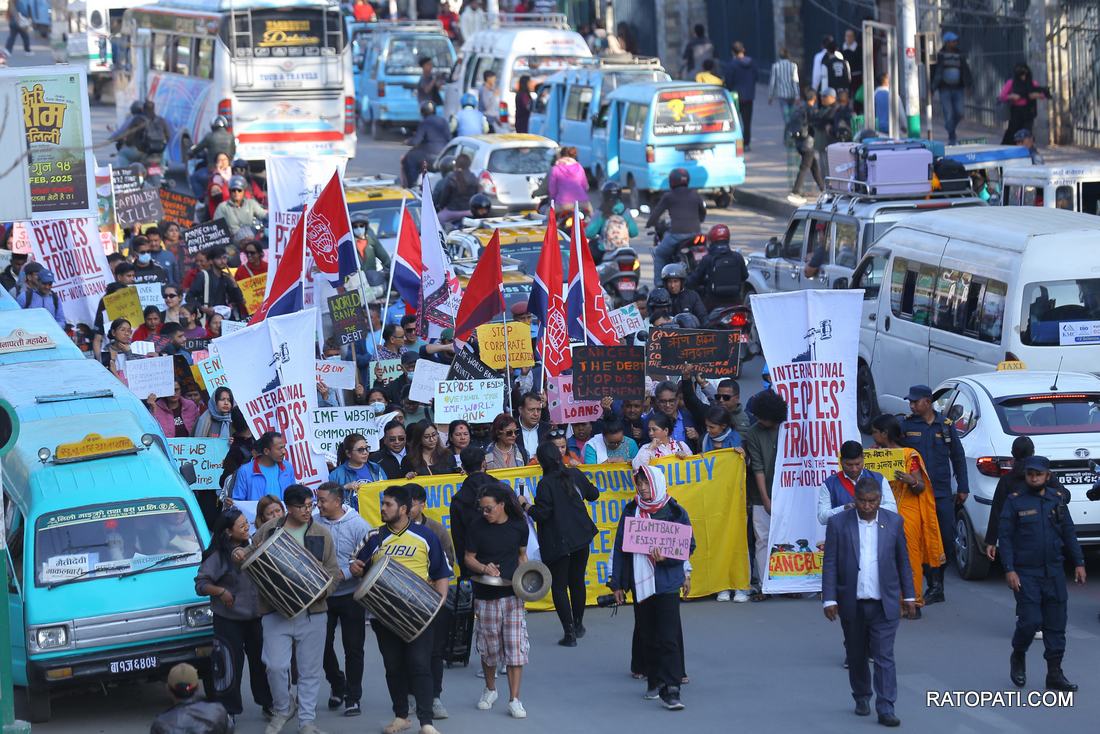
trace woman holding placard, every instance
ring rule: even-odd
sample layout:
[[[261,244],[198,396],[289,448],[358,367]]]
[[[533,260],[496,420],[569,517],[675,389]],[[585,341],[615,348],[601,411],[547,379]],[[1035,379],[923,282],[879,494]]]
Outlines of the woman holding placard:
[[[107,351],[107,367],[118,379],[123,379],[125,360],[131,356],[131,343],[133,331],[130,323],[127,319],[121,318],[113,321],[107,333],[108,340]]]
[[[651,463],[653,460],[667,456],[675,456],[681,458],[685,458],[691,454],[689,447],[683,442],[672,439],[673,424],[671,419],[665,414],[654,410],[648,418],[648,428],[651,441],[641,447],[632,462],[634,469],[638,469]]]
[[[455,456],[440,444],[439,432],[435,425],[424,422],[414,422],[407,427],[407,452],[401,463],[401,469],[409,480],[419,475],[453,474],[458,472]]]

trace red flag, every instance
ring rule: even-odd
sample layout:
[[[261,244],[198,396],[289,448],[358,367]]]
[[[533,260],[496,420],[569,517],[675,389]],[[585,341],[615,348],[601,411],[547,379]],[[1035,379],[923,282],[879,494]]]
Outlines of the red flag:
[[[358,262],[339,171],[335,171],[332,177],[313,204],[304,215],[306,219],[306,243],[320,272],[335,286],[342,285],[345,278],[358,270]]]
[[[478,326],[489,322],[505,309],[499,230],[494,230],[488,245],[483,252],[467,285],[461,301],[455,323],[455,337],[464,341],[468,339],[471,332]]]
[[[420,297],[422,270],[421,243],[417,227],[407,207],[403,211],[395,253],[391,267],[393,268],[392,285],[398,292],[405,304],[407,313],[415,313]]]
[[[566,306],[563,296],[563,279],[562,262],[555,213],[552,207],[548,212],[547,226],[528,306],[529,312],[538,317],[540,324],[538,347],[546,372],[551,376],[558,377],[564,370],[572,368],[569,346],[569,335],[566,322]]]
[[[588,344],[615,345],[620,343],[610,318],[603,291],[579,216],[574,212],[574,235],[571,241],[570,272],[568,289],[566,298],[569,332],[573,340]]]
[[[268,295],[249,320],[250,325],[262,322],[266,317],[286,314],[302,310],[304,294],[302,284],[303,246],[303,229],[305,216],[303,215],[298,220],[291,232],[282,256],[278,263]]]

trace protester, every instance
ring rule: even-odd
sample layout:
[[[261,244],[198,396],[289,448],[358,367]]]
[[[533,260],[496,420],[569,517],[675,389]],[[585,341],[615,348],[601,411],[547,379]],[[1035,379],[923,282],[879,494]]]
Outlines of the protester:
[[[529,75],[522,75],[519,80],[515,97],[515,133],[528,133],[530,116],[534,100],[533,93],[536,87],[536,81]]]
[[[559,149],[557,158],[550,170],[547,182],[550,197],[558,211],[571,211],[576,204],[581,211],[587,213],[592,210],[588,194],[587,176],[582,165],[577,160],[577,149],[572,146],[564,146]]]
[[[163,355],[181,357],[188,366],[194,365],[194,361],[190,352],[187,348],[187,338],[183,326],[175,324],[164,324],[160,330],[159,341],[163,344],[159,352]]]
[[[699,437],[697,429],[690,414],[685,410],[679,407],[679,399],[677,385],[669,381],[661,381],[654,389],[654,402],[655,408],[644,416],[646,420],[658,413],[662,413],[667,416],[672,423],[672,438],[689,445],[697,441]]]
[[[865,468],[863,448],[859,441],[850,440],[844,442],[840,448],[840,462],[841,472],[830,474],[819,487],[817,505],[817,517],[820,525],[826,525],[830,517],[843,511],[854,507],[855,485],[866,476],[879,483],[882,497],[881,506],[896,513],[897,507],[885,477],[877,472]]]
[[[164,323],[180,323],[181,319],[180,315],[180,311],[183,306],[182,302],[180,289],[174,285],[167,285],[162,288],[162,296],[165,302],[165,308],[162,317]]]
[[[462,450],[460,458],[463,472],[466,476],[457,492],[452,496],[449,514],[450,520],[449,527],[453,541],[456,561],[459,567],[460,578],[468,577],[470,573],[465,565],[466,537],[471,524],[481,516],[478,501],[482,490],[487,486],[500,483],[485,471],[486,453],[484,449],[478,446],[470,446]]]
[[[22,270],[27,263],[29,255],[26,253],[12,252],[10,256],[10,262],[0,273],[0,287],[14,295],[16,291],[17,285],[21,280],[21,276]]]
[[[282,503],[278,498],[271,495],[265,495],[257,502],[256,517],[254,524],[257,530],[268,522],[280,519],[285,516],[285,509]]]
[[[404,474],[401,470],[401,463],[407,454],[406,447],[406,430],[401,421],[395,419],[388,422],[383,428],[383,435],[381,448],[369,455],[369,460],[382,469],[388,479],[399,479],[404,478]]]
[[[186,301],[189,307],[205,314],[208,320],[212,317],[216,306],[225,306],[230,308],[230,313],[238,317],[248,314],[243,295],[228,271],[228,255],[222,246],[213,246],[204,251],[208,267],[196,276],[187,292]]]
[[[580,453],[574,450],[571,450],[567,438],[567,432],[566,428],[552,428],[547,435],[547,441],[551,443],[558,451],[565,466],[570,467],[579,466],[582,462]],[[528,461],[528,465],[536,465],[538,462],[537,456]]]
[[[370,452],[369,445],[365,437],[358,433],[349,433],[340,444],[337,451],[337,467],[329,473],[328,480],[343,487],[348,493],[349,504],[354,508],[358,508],[357,490],[360,484],[387,480],[388,476],[380,465],[370,460]]]
[[[748,462],[748,494],[752,510],[752,526],[756,538],[755,549],[756,570],[759,585],[752,597],[753,601],[764,601],[768,597],[761,591],[767,572],[770,552],[769,538],[776,458],[778,450],[779,425],[787,420],[787,402],[775,392],[767,391],[755,395],[754,407],[757,421],[746,433],[744,443]]]
[[[132,341],[152,341],[154,336],[159,335],[162,323],[162,314],[158,307],[154,305],[148,305],[143,310],[144,322],[133,332]]]
[[[680,458],[686,458],[691,452],[687,444],[682,441],[673,438],[673,422],[665,413],[654,411],[648,415],[649,434],[651,438],[650,442],[640,447],[639,451],[632,461],[633,468],[638,469],[651,463],[655,459],[667,456],[674,455]]]
[[[268,274],[268,264],[264,256],[264,251],[257,240],[247,239],[240,243],[240,252],[244,256],[244,260],[234,273],[234,279],[238,282],[255,276]]]
[[[189,339],[200,339],[207,337],[207,330],[197,322],[198,317],[196,311],[185,305],[181,305],[178,310],[179,324],[184,330],[185,337]]]
[[[527,464],[527,459],[521,446],[517,444],[518,425],[515,419],[506,413],[501,413],[495,418],[492,424],[491,431],[492,443],[486,447],[487,453],[486,465],[488,469],[495,469],[519,467]]]
[[[148,407],[164,434],[168,438],[183,438],[192,436],[200,411],[196,404],[182,396],[182,391],[180,381],[174,381],[174,395],[158,399],[156,395],[150,395],[146,401]]]
[[[267,431],[258,439],[255,446],[256,456],[252,461],[241,466],[235,476],[232,496],[234,500],[256,501],[268,494],[280,499],[284,499],[284,491],[295,483],[294,467],[286,456],[286,440],[280,432]]]
[[[150,283],[157,283],[164,285],[169,283],[168,272],[154,261],[154,253],[159,251],[159,246],[154,246],[146,236],[138,235],[132,239],[130,250],[133,256],[135,269],[134,282],[139,284]]]
[[[405,473],[406,478],[411,479],[421,475],[449,474],[457,472],[457,465],[453,455],[440,443],[438,429],[433,424],[422,422],[412,422],[407,427],[407,452],[401,463],[401,471]]]
[[[271,716],[273,700],[262,658],[263,632],[260,617],[258,591],[249,575],[232,562],[233,549],[248,547],[250,536],[248,521],[239,509],[229,508],[218,515],[211,529],[211,541],[204,554],[195,582],[196,594],[211,597],[211,609],[213,613],[214,656],[222,665],[222,673],[213,677],[214,683],[224,687],[213,692],[213,697],[224,705],[229,714],[231,728],[235,718],[244,711],[240,693],[246,658],[248,663],[249,679],[253,701],[263,709],[265,716]]]
[[[40,263],[32,261],[22,267],[23,287],[13,296],[22,309],[39,308],[45,309],[63,330],[66,325],[66,318],[60,297],[52,290],[55,279],[54,273],[44,267]]]
[[[457,462],[462,451],[466,449],[470,445],[471,441],[470,427],[468,422],[464,420],[458,419],[451,422],[448,427],[448,448],[455,457]]]
[[[227,714],[225,707],[219,703],[209,702],[195,697],[199,687],[198,671],[191,665],[186,663],[179,663],[169,671],[166,684],[173,703],[172,708],[158,715],[151,726],[149,734],[177,734],[182,731],[191,734],[230,734],[233,730],[233,718]],[[9,36],[9,44],[13,41]]]
[[[132,329],[129,320],[121,318],[113,321],[107,332],[108,341],[105,355],[105,364],[112,373],[120,379],[124,379],[124,370],[125,362],[131,354]]]
[[[583,463],[588,464],[621,463],[630,463],[637,455],[639,448],[633,438],[626,436],[624,424],[615,417],[602,422],[602,431],[587,441],[584,448]]]

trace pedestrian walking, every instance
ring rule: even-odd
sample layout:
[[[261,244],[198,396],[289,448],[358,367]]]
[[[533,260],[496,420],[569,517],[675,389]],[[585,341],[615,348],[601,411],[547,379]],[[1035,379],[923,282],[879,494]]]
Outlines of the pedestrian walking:
[[[1015,137],[1019,131],[1029,131],[1033,128],[1037,113],[1038,100],[1049,98],[1049,90],[1040,86],[1033,78],[1029,65],[1019,62],[1014,69],[1012,78],[1006,81],[998,95],[998,101],[1008,105],[1008,123],[1001,142],[1002,146],[1019,144]]]
[[[775,100],[779,100],[784,125],[789,122],[792,110],[799,97],[799,79],[797,66],[790,58],[786,47],[780,47],[778,53],[779,58],[773,63],[770,71],[768,104],[771,105]]]
[[[868,717],[873,686],[878,723],[891,728],[901,724],[894,710],[897,694],[894,642],[901,614],[899,598],[908,618],[916,615],[915,596],[902,518],[895,513],[880,507],[883,494],[881,481],[868,476],[860,479],[855,488],[854,507],[833,516],[828,520],[822,567],[822,592],[824,615],[830,621],[840,619],[843,630],[846,659],[856,715]],[[868,662],[870,656],[875,665],[873,682]]]
[[[831,517],[855,506],[855,487],[861,479],[868,477],[879,483],[882,496],[882,507],[897,513],[897,506],[884,476],[868,469],[864,465],[864,456],[862,444],[857,441],[845,441],[840,447],[840,472],[829,475],[821,485],[818,492],[817,515],[820,525],[826,525]]]
[[[695,24],[693,28],[693,36],[688,42],[682,55],[683,62],[682,79],[692,79],[696,73],[703,69],[703,60],[714,58],[714,45],[707,37],[705,27],[701,24]]]
[[[31,54],[30,37],[30,31],[33,26],[32,15],[32,8],[30,0],[16,0],[8,5],[9,35],[4,47],[10,56],[13,50],[17,36],[22,40],[25,52]]]
[[[755,98],[757,78],[757,69],[755,61],[747,54],[744,44],[740,41],[735,41],[731,47],[732,57],[725,67],[724,72],[726,88],[736,93],[738,107],[741,118],[745,152],[749,150],[751,145],[753,106]]]
[[[857,31],[853,29],[846,29],[844,36],[844,41],[839,50],[848,64],[851,76],[851,91],[854,97],[855,92],[861,88],[864,80],[863,65],[863,49],[857,39]]]
[[[786,136],[800,156],[800,165],[791,192],[786,199],[797,205],[803,204],[806,200],[802,192],[807,172],[812,176],[820,191],[825,191],[825,183],[815,150],[814,118],[817,112],[817,94],[812,88],[805,88],[803,95],[803,100],[794,107],[786,126]]]
[[[965,91],[972,86],[971,73],[964,54],[959,48],[959,38],[954,32],[948,31],[943,34],[943,46],[937,54],[931,85],[932,89],[939,92],[945,128],[948,135],[948,145],[958,144],[957,128],[964,116],[965,108]]]
[[[750,476],[748,484],[749,501],[752,507],[752,525],[756,540],[755,550],[758,584],[752,597],[753,601],[763,601],[767,599],[761,590],[767,574],[769,555],[769,537],[775,465],[778,448],[778,437],[780,424],[787,420],[787,402],[775,392],[767,391],[754,395],[753,410],[757,420],[746,432],[744,442]]]

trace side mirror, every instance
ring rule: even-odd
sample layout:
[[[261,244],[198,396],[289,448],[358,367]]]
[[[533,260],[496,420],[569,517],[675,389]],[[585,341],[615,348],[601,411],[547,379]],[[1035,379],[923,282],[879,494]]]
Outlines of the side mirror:
[[[197,476],[195,470],[194,465],[190,463],[185,463],[180,466],[179,472],[190,487],[197,483]]]
[[[765,248],[765,257],[769,258],[775,258],[779,256],[779,252],[780,244],[778,238],[772,237],[767,241]]]

